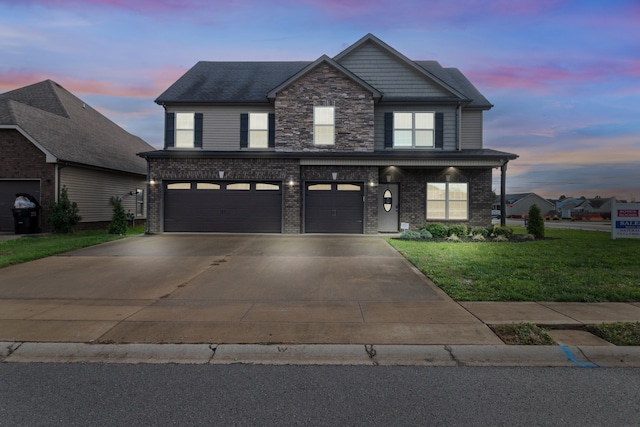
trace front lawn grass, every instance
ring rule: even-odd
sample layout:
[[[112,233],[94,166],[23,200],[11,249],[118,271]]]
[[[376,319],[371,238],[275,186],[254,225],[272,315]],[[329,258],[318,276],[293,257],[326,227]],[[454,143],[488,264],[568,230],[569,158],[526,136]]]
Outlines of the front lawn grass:
[[[79,231],[69,234],[53,234],[37,235],[10,240],[4,240],[0,241],[0,268],[70,251],[114,240],[120,239],[127,236],[144,233],[144,226],[129,228],[126,236],[108,234],[106,230]]]
[[[601,232],[555,229],[546,229],[544,240],[517,242],[478,242],[458,243],[389,239],[389,243],[454,299],[462,301],[534,301],[611,302],[615,301],[640,302],[640,239],[622,239],[612,240],[609,233]],[[514,227],[515,233],[526,233],[523,227]]]

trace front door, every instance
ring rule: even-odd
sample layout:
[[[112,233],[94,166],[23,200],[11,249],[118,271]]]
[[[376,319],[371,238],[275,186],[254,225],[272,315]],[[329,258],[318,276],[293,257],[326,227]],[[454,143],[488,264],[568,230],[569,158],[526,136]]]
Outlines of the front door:
[[[380,184],[378,188],[378,223],[380,232],[398,232],[398,226],[399,214],[398,205],[399,200],[398,193],[399,185],[396,183],[388,184]]]

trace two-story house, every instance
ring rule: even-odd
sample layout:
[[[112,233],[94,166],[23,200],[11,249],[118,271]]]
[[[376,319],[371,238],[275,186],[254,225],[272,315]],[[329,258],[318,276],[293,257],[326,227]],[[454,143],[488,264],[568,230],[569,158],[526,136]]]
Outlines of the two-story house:
[[[148,160],[149,177],[148,232],[362,233],[398,232],[404,222],[414,230],[429,222],[455,222],[477,226],[490,224],[492,203],[492,169],[505,167],[517,155],[483,148],[483,113],[493,106],[456,68],[444,68],[435,61],[412,61],[370,33],[333,58],[323,56],[312,62],[199,62],[155,100],[165,108],[165,148],[139,154]]]

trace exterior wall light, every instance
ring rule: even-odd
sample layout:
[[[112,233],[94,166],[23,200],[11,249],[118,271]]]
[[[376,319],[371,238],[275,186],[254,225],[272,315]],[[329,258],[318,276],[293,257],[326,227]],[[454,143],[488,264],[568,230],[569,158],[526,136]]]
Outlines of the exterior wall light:
[[[337,178],[338,173],[336,172],[332,172],[333,181],[334,180],[338,179]]]
[[[217,172],[219,173],[219,178],[221,179],[225,178],[224,177],[225,172],[221,170],[222,171]]]

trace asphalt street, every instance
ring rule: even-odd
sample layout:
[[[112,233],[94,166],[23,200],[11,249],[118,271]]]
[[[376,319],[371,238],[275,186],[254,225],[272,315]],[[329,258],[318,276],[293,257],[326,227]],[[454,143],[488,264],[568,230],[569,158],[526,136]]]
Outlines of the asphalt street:
[[[15,364],[0,364],[0,425],[48,426],[201,425],[288,425],[335,426],[339,425],[368,426],[408,425],[451,426],[505,425],[568,426],[621,426],[638,425],[640,410],[640,369],[546,368],[481,368],[346,366],[166,365],[46,364]]]

